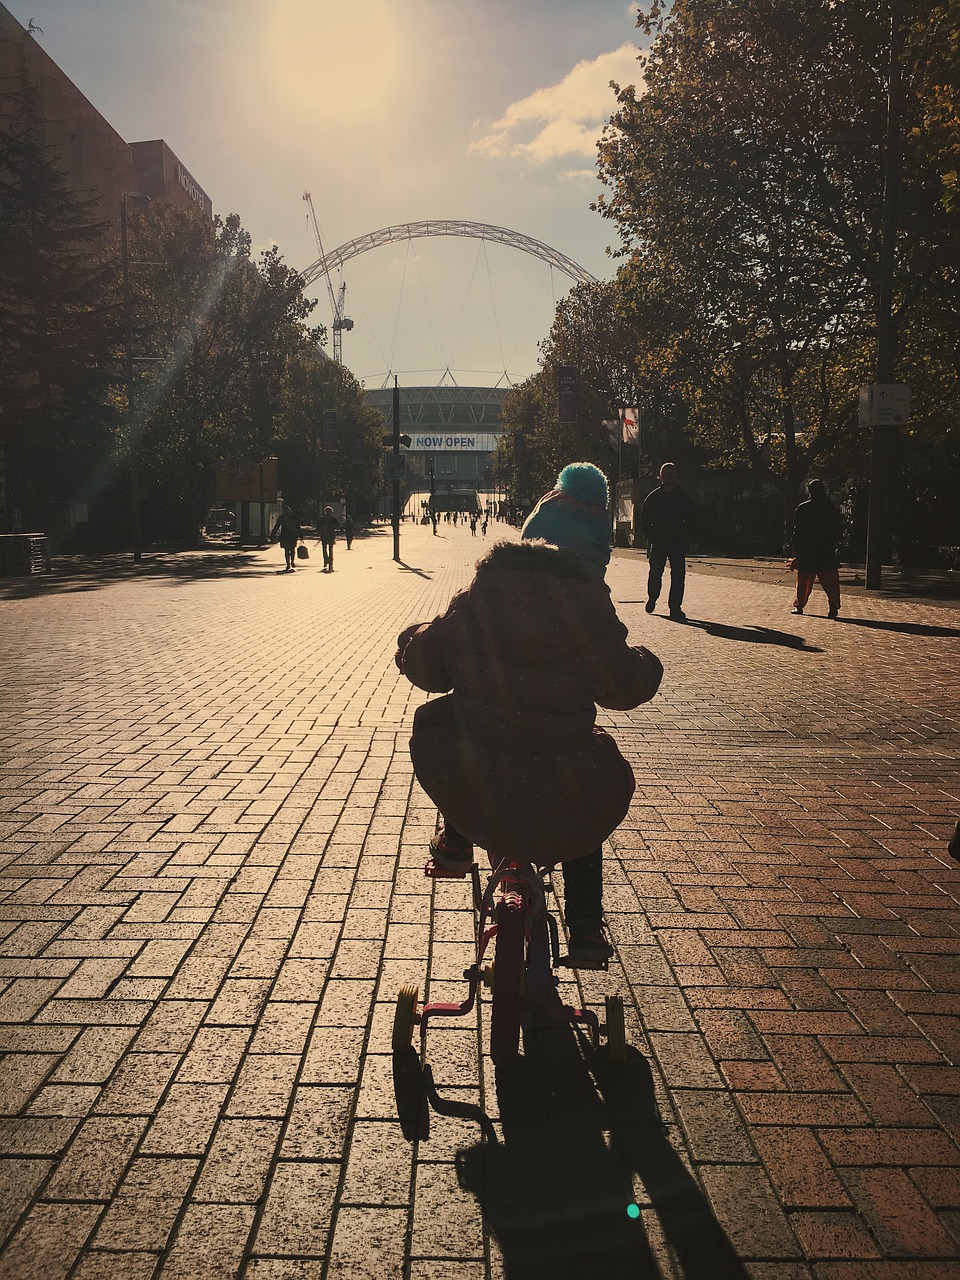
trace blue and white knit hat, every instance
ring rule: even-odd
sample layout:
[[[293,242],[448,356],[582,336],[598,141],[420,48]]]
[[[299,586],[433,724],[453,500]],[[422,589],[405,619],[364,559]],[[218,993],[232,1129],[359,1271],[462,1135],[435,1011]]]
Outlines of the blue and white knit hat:
[[[541,498],[524,524],[521,533],[522,539],[541,539],[553,545],[570,549],[602,573],[610,559],[610,528],[608,511],[609,493],[605,476],[595,465],[584,462],[570,464],[561,471],[555,488]]]

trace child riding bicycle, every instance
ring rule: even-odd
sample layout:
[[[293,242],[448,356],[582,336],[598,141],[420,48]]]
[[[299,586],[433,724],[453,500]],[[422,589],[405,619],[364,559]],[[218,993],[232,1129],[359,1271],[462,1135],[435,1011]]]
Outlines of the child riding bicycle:
[[[610,554],[607,481],[601,471],[587,462],[564,467],[554,488],[541,499],[522,528],[521,543],[499,542],[479,561],[473,582],[431,623],[410,625],[398,638],[397,665],[412,683],[429,692],[448,694],[417,709],[410,746],[416,777],[443,814],[443,828],[430,843],[435,864],[453,873],[469,870],[475,844],[502,857],[544,866],[563,862],[570,965],[604,962],[613,952],[604,931],[602,905],[602,843],[625,817],[635,786],[632,770],[609,734],[596,726],[596,705],[626,711],[654,697],[664,671],[658,658],[643,647],[630,647],[603,578]]]

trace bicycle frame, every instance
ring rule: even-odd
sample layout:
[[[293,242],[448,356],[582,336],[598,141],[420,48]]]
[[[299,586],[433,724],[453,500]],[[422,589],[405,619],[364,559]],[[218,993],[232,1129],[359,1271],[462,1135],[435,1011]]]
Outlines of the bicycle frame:
[[[421,1057],[425,1051],[427,1029],[431,1018],[463,1016],[473,1009],[480,985],[490,974],[482,965],[489,945],[499,932],[498,916],[509,899],[509,910],[519,913],[523,923],[523,944],[518,971],[502,975],[493,991],[495,1004],[498,990],[516,988],[517,992],[525,985],[522,1001],[526,1008],[556,1023],[569,1023],[586,1026],[595,1049],[599,1045],[600,1023],[594,1011],[575,1008],[562,1002],[558,991],[559,979],[555,972],[559,959],[559,934],[556,921],[547,907],[543,873],[524,861],[499,860],[495,863],[485,886],[481,885],[480,873],[475,863],[471,868],[474,907],[477,912],[475,961],[463,974],[469,985],[467,997],[463,1002],[430,1002],[424,1005],[419,1017]],[[510,1048],[503,1050],[491,1042],[491,1054],[496,1062],[507,1059],[516,1052]],[[444,878],[444,873],[428,862],[425,873],[431,877]],[[497,964],[513,962],[498,954]]]

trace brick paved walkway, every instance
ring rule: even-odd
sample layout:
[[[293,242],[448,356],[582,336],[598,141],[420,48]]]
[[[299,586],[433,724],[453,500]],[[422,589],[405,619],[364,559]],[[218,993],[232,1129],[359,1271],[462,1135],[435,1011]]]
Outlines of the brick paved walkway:
[[[960,1277],[960,967],[957,960],[960,869],[944,851],[960,808],[958,700],[960,633],[955,609],[851,596],[841,621],[789,615],[789,584],[691,574],[686,628],[643,613],[642,568],[616,556],[608,578],[630,632],[660,653],[668,674],[650,707],[608,717],[636,769],[639,790],[608,857],[606,902],[618,959],[607,975],[582,975],[580,998],[595,1005],[614,990],[627,997],[630,1063],[617,1075],[567,1031],[531,1030],[522,1069],[495,1080],[474,1019],[429,1032],[438,1100],[421,1132],[405,1137],[395,1116],[389,1037],[396,989],[409,979],[440,1000],[461,991],[472,926],[463,884],[422,879],[423,849],[436,813],[414,783],[405,745],[419,694],[399,678],[391,661],[397,630],[440,609],[483,547],[466,531],[403,528],[404,567],[393,565],[388,530],[337,550],[337,573],[277,574],[280,551],[148,561],[141,570],[0,585],[0,1164],[1,1280],[220,1280],[316,1280],[326,1276],[466,1280],[490,1276],[749,1277],[765,1280],[938,1280]]]

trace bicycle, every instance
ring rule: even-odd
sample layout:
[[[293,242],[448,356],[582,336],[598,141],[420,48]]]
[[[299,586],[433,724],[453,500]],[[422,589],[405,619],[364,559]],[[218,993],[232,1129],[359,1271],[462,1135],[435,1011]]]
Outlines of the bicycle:
[[[584,1025],[596,1050],[604,1033],[611,1062],[621,1064],[627,1061],[623,999],[619,996],[606,996],[604,1024],[593,1011],[565,1004],[560,997],[557,969],[561,964],[558,925],[546,902],[546,868],[537,869],[530,863],[490,856],[492,870],[484,887],[476,863],[466,872],[448,872],[429,860],[425,868],[426,877],[438,879],[471,876],[476,917],[476,958],[463,975],[469,985],[467,998],[460,1003],[428,1002],[418,1009],[419,985],[404,984],[397,995],[391,1045],[395,1055],[410,1051],[415,1025],[420,1031],[420,1061],[424,1060],[428,1024],[432,1018],[464,1016],[472,1011],[482,985],[491,991],[490,1054],[494,1064],[501,1067],[515,1061],[519,1053],[521,1026],[525,1009],[558,1024]],[[608,966],[604,959],[586,967],[605,971]],[[495,943],[493,960],[485,962],[491,941]]]

